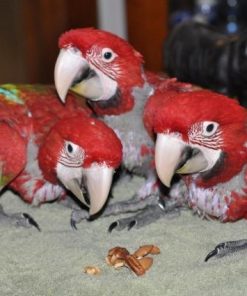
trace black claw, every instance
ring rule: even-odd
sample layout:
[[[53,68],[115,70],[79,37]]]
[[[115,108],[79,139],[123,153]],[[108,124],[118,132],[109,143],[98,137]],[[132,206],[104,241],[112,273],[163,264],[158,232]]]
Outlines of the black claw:
[[[217,245],[214,250],[211,251],[206,257],[204,261],[207,262],[210,258],[220,254],[221,256],[223,255],[222,251],[227,247],[225,243],[221,243]],[[222,254],[219,253],[221,252]]]
[[[132,229],[137,223],[137,222],[138,221],[134,220],[130,222],[128,226],[128,231]]]
[[[218,254],[218,250],[216,247],[214,250],[209,253],[206,257],[204,261],[206,262],[212,257],[216,256]]]
[[[111,224],[110,225],[108,229],[108,232],[111,233],[113,229],[115,229],[118,225],[118,221],[116,221]]]
[[[73,230],[78,230],[76,226],[76,222],[72,219],[70,220],[70,224]]]
[[[25,213],[23,213],[23,217],[28,220],[28,223],[33,226],[37,228],[39,230],[37,231],[41,231],[41,230],[38,224],[29,214]]]

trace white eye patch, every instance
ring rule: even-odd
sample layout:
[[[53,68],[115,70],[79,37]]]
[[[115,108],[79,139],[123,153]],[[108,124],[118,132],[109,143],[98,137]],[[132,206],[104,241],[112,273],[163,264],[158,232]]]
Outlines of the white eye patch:
[[[216,122],[210,121],[204,121],[202,124],[202,135],[206,137],[210,137],[210,136],[214,135],[217,130],[219,126],[220,125]]]
[[[117,55],[112,49],[108,48],[103,48],[102,51],[101,56],[102,54],[102,60],[105,62],[112,62],[117,56]]]

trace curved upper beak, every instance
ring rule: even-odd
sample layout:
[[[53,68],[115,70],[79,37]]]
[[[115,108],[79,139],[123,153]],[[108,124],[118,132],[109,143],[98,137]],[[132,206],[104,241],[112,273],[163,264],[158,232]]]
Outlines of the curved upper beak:
[[[171,181],[175,173],[184,174],[189,174],[205,170],[208,166],[208,162],[203,153],[200,149],[192,147],[180,139],[180,137],[175,134],[157,134],[157,137],[155,147],[155,164],[158,176],[164,185],[170,188]]]
[[[95,164],[90,167],[83,170],[81,177],[73,177],[69,179],[61,177],[59,178],[66,188],[72,192],[81,202],[90,208],[89,213],[91,215],[93,215],[100,211],[104,205],[108,197],[112,182],[113,175],[114,173],[114,169],[106,166],[107,165],[101,165]],[[90,206],[85,199],[82,188],[82,182],[86,188],[89,196]],[[69,168],[67,169],[73,170],[73,168]]]
[[[81,77],[85,71],[87,71],[89,67],[88,63],[82,55],[80,51],[72,47],[70,47],[65,49],[61,49],[56,62],[54,72],[55,86],[59,96],[62,101],[65,102],[68,91],[75,81]]]
[[[61,49],[56,62],[55,67],[54,73],[55,85],[57,92],[61,100],[65,102],[67,93],[70,89],[75,93],[89,100],[94,101],[102,101],[107,100],[111,98],[116,95],[118,89],[118,85],[117,81],[113,79],[100,70],[92,64],[88,62],[82,54],[77,48],[73,47],[69,47],[67,48]]]
[[[86,185],[90,198],[90,212],[89,210],[90,215],[93,215],[100,211],[104,205],[108,197],[112,182],[113,175],[114,173],[114,169],[106,166],[104,165],[94,165],[86,169],[86,174],[85,172],[86,180]]]

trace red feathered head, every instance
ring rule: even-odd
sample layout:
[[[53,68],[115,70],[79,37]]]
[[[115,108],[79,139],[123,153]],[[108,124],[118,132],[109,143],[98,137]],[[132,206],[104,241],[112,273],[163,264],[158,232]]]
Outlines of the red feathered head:
[[[55,66],[55,84],[61,99],[64,101],[69,88],[93,102],[93,104],[98,113],[117,114],[128,111],[132,108],[134,103],[131,94],[133,87],[142,86],[144,82],[142,66],[143,62],[141,54],[134,49],[127,41],[111,33],[104,31],[91,28],[85,28],[83,29],[74,29],[64,33],[59,40],[60,53]]]
[[[247,155],[247,114],[245,109],[238,104],[238,102],[223,95],[204,90],[185,93],[175,95],[166,101],[162,100],[162,95],[160,95],[160,104],[156,111],[156,115],[150,125],[153,131],[158,135],[157,142],[160,147],[156,149],[157,155],[157,165],[161,171],[164,170],[159,164],[166,165],[162,161],[165,157],[169,158],[169,155],[162,156],[162,153],[170,153],[168,151],[176,150],[176,147],[181,146],[177,151],[179,158],[179,162],[171,164],[176,172],[183,174],[200,173],[199,175],[202,179],[202,184],[205,180],[205,186],[211,185],[231,179],[234,175],[238,174],[246,163]]]
[[[101,121],[84,116],[79,116],[63,119],[56,123],[48,135],[40,149],[38,158],[40,167],[46,179],[51,182],[56,184],[60,182],[80,200],[87,205],[88,204],[84,197],[84,189],[88,191],[90,202],[90,214],[93,215],[101,209],[105,202],[108,196],[114,171],[120,164],[122,156],[122,146],[120,141],[114,132]]]

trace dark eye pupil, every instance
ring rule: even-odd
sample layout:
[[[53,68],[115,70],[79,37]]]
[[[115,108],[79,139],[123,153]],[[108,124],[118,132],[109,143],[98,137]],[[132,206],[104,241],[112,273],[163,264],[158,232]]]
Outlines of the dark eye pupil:
[[[214,128],[214,124],[209,124],[206,128],[207,133],[208,132],[212,132]]]
[[[68,144],[67,148],[69,153],[72,153],[73,152],[73,148],[71,144]]]
[[[109,59],[112,57],[112,53],[110,52],[105,52],[104,54],[104,58],[108,60]]]

